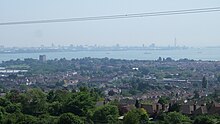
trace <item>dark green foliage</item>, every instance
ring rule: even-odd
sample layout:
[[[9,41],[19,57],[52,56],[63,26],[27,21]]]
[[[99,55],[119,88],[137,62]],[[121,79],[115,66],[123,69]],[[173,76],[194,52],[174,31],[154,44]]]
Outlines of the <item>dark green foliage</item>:
[[[4,108],[0,106],[0,122],[2,120],[5,113],[5,109]]]
[[[55,91],[51,90],[47,95],[47,101],[51,103],[53,102],[57,102],[57,101],[61,103],[63,103],[67,101],[71,96],[71,92],[64,90],[57,90]]]
[[[131,95],[137,95],[138,91],[139,90],[134,89],[130,89],[129,92]]]
[[[208,116],[197,116],[195,119],[195,120],[193,124],[215,124],[215,121],[211,118]]]
[[[1,97],[0,98],[0,106],[4,107],[8,105],[9,104],[10,104],[9,100],[5,98]]]
[[[80,92],[89,92],[89,89],[86,87],[81,87],[79,88]]]
[[[200,97],[199,92],[200,91],[195,90],[194,93],[194,98],[197,99]]]
[[[50,103],[48,106],[48,110],[49,114],[55,116],[59,116],[62,112],[62,107],[63,107],[61,103],[57,101],[56,102]]]
[[[55,101],[55,94],[53,90],[51,90],[47,95],[47,101],[51,103],[51,102]]]
[[[110,105],[106,105],[95,109],[94,113],[92,117],[92,120],[96,123],[116,123],[118,119],[119,113],[117,106]]]
[[[159,116],[161,117],[158,117],[158,124],[191,124],[191,122],[190,118],[186,116],[181,114],[182,113],[175,112],[171,112],[167,114],[165,114],[165,113]]]
[[[45,113],[47,107],[46,104],[46,96],[41,90],[37,89],[32,89],[28,91],[24,94],[22,94],[22,99],[21,103],[22,107],[22,112],[26,114],[35,115],[37,115]]]
[[[157,117],[156,116],[157,124],[169,124],[165,121],[167,121],[167,117],[166,113],[159,113]]]
[[[87,120],[86,118],[91,110],[95,110],[95,104],[99,96],[95,89],[91,90],[86,88],[86,90],[81,90],[81,92],[71,92],[63,90],[51,91],[46,95],[45,93],[38,89],[31,89],[24,93],[20,93],[16,94],[14,90],[9,93],[7,93],[6,97],[0,97],[0,123],[7,124],[53,124],[60,123],[64,124],[68,123],[75,124],[83,124],[86,120],[90,123],[94,123],[88,118]],[[113,116],[115,117],[109,116],[108,117],[109,120],[117,119],[118,113]],[[114,110],[118,110],[116,106],[114,109],[110,109],[112,114]],[[78,117],[79,114],[82,118]],[[73,113],[67,113],[71,111]],[[49,114],[43,114],[47,112]]]
[[[17,103],[21,102],[21,96],[18,90],[11,90],[10,92],[6,94],[6,98],[11,102],[13,103]]]
[[[25,115],[21,113],[15,113],[13,114],[6,114],[4,115],[4,119],[2,121],[3,124],[37,124],[37,122],[38,122],[36,117],[28,115]]]
[[[170,124],[175,124],[188,123],[186,122],[190,123],[190,121],[189,117],[188,117],[177,112],[170,112],[172,113],[168,113],[168,117]]]
[[[133,76],[135,77],[130,77],[122,79],[119,79],[115,82],[118,84],[122,83],[124,84],[128,84],[133,88],[129,88],[128,90],[129,94],[136,95],[140,93],[142,93],[146,92],[150,90],[161,90],[163,87],[164,89],[164,87],[157,85],[153,85],[153,83],[156,83],[156,80],[145,80],[142,78],[140,77],[142,76]]]
[[[61,115],[58,121],[58,124],[84,124],[84,122],[83,122],[81,118],[80,120],[80,117],[75,115],[71,113],[65,113]]]
[[[41,114],[38,118],[38,120],[37,124],[56,124],[58,120],[58,117],[47,115],[49,114],[43,114],[42,116]]]
[[[22,93],[17,93],[14,91],[7,93],[6,97],[0,97],[0,123],[7,124],[54,124],[59,123],[83,124],[87,119],[88,123],[93,123],[91,120],[93,113],[92,111],[95,111],[95,104],[100,97],[96,89],[92,90],[86,88],[85,87],[83,91],[81,88],[81,92],[72,92],[61,90],[51,91],[47,94],[38,89],[31,89],[26,92]],[[118,109],[114,105],[114,108],[110,108],[109,110],[112,115],[107,118],[112,121],[117,120],[118,114]],[[90,111],[91,115],[92,116],[88,116]],[[117,111],[115,115],[115,111]],[[79,116],[76,115],[81,115]]]
[[[115,99],[115,100],[109,102],[108,104],[110,105],[119,106],[119,101]]]
[[[14,91],[10,91],[6,96],[0,97],[0,124],[64,124],[82,124],[86,123],[93,124],[107,123],[112,124],[117,124],[121,123],[128,124],[146,124],[150,123],[148,114],[144,109],[140,108],[138,99],[136,102],[136,107],[124,115],[124,121],[118,121],[119,113],[118,107],[120,102],[116,100],[99,107],[95,107],[95,103],[100,99],[100,97],[97,89],[80,88],[81,92],[72,92],[65,90],[61,90],[51,91],[47,94],[38,89],[31,89],[26,92],[21,93]],[[169,113],[161,113],[158,117],[157,115],[153,123],[164,124],[217,124],[220,120],[220,116],[216,115],[198,116],[190,120],[190,118],[178,112],[180,108],[179,104],[173,104],[169,109]],[[159,99],[159,104],[168,104],[167,98],[163,97]]]
[[[136,108],[140,108],[140,105],[139,100],[136,100],[135,105]]]
[[[168,101],[169,99],[165,97],[161,97],[158,102],[159,103],[162,105],[167,104],[168,104]]]
[[[74,93],[72,97],[68,99],[64,105],[64,112],[70,112],[75,114],[78,115],[83,116],[81,115],[86,115],[89,109],[91,109],[95,107],[95,103],[96,99],[93,96],[93,95],[88,92],[81,92],[77,93]]]
[[[11,113],[20,112],[21,110],[21,106],[20,106],[16,104],[11,104],[13,103],[9,104],[5,107],[5,109],[7,113]]]
[[[147,112],[143,109],[134,109],[130,111],[125,115],[123,122],[125,124],[148,124],[149,122],[149,118]]]
[[[102,96],[103,98],[103,95],[100,89],[95,88],[93,89],[92,89],[89,91],[94,100],[98,101]]]
[[[180,111],[180,107],[182,107],[177,103],[174,104],[170,106],[168,111],[171,112],[175,112],[173,111],[179,112]]]

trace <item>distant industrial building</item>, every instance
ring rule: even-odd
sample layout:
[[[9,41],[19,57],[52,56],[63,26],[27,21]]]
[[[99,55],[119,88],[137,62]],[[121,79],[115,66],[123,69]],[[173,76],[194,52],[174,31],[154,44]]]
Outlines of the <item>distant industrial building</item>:
[[[44,62],[46,62],[46,55],[39,55],[39,61]]]

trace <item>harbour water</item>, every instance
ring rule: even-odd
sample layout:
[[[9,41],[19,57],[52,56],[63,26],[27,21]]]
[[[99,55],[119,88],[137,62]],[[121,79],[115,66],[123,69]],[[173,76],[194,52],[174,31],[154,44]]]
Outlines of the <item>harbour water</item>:
[[[139,60],[155,60],[159,58],[160,57],[164,58],[171,57],[171,58],[176,60],[185,58],[197,60],[203,60],[220,61],[220,48],[202,48],[198,49],[193,48],[195,49],[186,49],[166,50],[137,50],[117,51],[87,51],[67,52],[56,52],[36,53],[14,53],[0,54],[0,62],[9,60],[13,59],[14,60],[19,59],[23,60],[25,58],[31,58],[38,59],[39,55],[43,55],[42,54],[47,56],[47,59],[53,59],[58,58],[56,59],[65,58],[67,59],[78,58],[90,57],[95,58],[103,58],[105,57],[117,59]]]

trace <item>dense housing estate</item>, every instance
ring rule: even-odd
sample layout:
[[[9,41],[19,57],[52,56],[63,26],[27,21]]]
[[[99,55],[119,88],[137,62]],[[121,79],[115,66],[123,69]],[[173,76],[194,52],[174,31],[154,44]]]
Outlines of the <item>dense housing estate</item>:
[[[63,59],[47,60],[45,55],[41,55],[38,60],[35,59],[13,60],[2,62],[0,70],[1,96],[3,97],[12,90],[16,90],[21,93],[26,93],[31,88],[40,88],[46,93],[50,93],[55,90],[73,91],[79,93],[81,92],[80,88],[85,87],[98,89],[98,92],[102,98],[96,101],[96,106],[99,107],[105,106],[111,104],[117,105],[118,110],[122,120],[125,115],[136,108],[145,110],[151,118],[156,119],[162,113],[167,113],[175,111],[188,116],[220,114],[220,100],[218,96],[219,92],[220,72],[220,62],[216,61],[199,61],[184,59],[176,60],[172,60],[172,58],[160,58],[157,60],[126,60],[103,58],[89,58],[66,60],[64,57]]]

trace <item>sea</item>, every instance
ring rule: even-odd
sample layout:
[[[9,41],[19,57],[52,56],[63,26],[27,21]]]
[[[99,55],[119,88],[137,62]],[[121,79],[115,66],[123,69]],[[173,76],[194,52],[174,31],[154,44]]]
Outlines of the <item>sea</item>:
[[[189,48],[187,49],[176,49],[156,50],[135,50],[115,51],[85,51],[65,52],[59,52],[31,53],[1,53],[0,56],[0,62],[4,61],[20,59],[22,60],[26,58],[30,58],[37,59],[39,58],[39,55],[46,55],[47,60],[48,59],[56,59],[65,58],[71,60],[69,59],[76,58],[83,58],[87,57],[96,58],[104,58],[106,57],[116,59],[138,60],[156,60],[160,57],[165,58],[170,57],[175,60],[187,58],[188,59],[198,60],[211,61],[220,61],[220,48]]]

